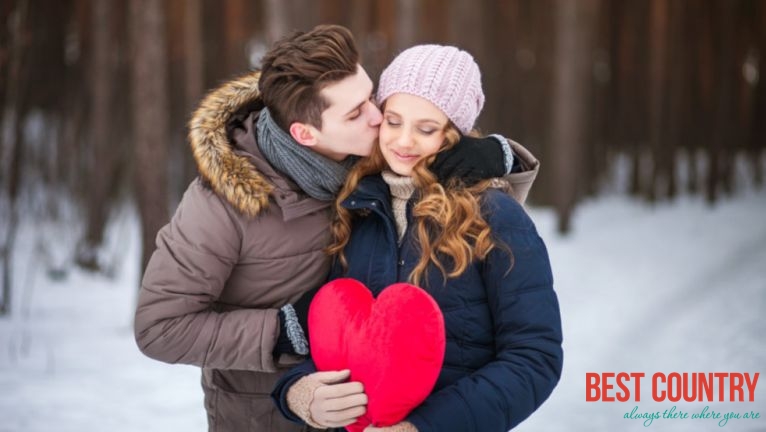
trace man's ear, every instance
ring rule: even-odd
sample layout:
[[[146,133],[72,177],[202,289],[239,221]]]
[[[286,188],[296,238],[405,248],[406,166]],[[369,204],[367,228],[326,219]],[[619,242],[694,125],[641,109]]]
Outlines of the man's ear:
[[[308,124],[304,123],[297,122],[293,122],[289,128],[289,132],[295,141],[302,145],[310,147],[315,145],[319,142],[316,136],[318,131],[312,126]]]

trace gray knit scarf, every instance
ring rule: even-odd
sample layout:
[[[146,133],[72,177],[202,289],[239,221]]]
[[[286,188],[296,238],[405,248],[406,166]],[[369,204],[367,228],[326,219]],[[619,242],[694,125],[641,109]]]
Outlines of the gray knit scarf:
[[[268,109],[264,108],[260,113],[257,123],[257,143],[265,158],[277,169],[292,178],[305,193],[318,200],[325,201],[331,201],[335,199],[343,184],[350,169],[358,159],[357,157],[348,157],[339,163],[332,160],[298,143],[275,123]]]

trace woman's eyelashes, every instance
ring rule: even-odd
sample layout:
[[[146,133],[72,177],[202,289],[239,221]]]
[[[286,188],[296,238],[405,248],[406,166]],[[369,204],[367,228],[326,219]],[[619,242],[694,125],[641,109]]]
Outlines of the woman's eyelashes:
[[[392,117],[387,117],[386,120],[386,124],[391,127],[397,127],[401,125],[401,123],[398,119],[390,118]]]
[[[437,129],[430,127],[419,127],[415,129],[422,135],[429,136],[438,131]],[[400,120],[392,117],[386,117],[386,125],[392,128],[396,128],[401,126],[402,124]]]

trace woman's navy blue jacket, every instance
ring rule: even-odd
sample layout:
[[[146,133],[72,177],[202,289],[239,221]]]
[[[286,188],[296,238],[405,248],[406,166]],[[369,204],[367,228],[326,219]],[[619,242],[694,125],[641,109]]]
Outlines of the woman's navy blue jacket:
[[[536,410],[548,397],[559,380],[563,362],[561,320],[547,250],[533,223],[519,203],[501,191],[490,189],[483,194],[482,210],[495,239],[510,248],[497,247],[482,261],[475,261],[460,277],[445,280],[436,266],[429,266],[424,288],[433,296],[443,312],[446,331],[446,349],[443,367],[432,394],[406,418],[421,431],[449,431],[504,432],[514,427]],[[406,282],[420,256],[408,205],[408,231],[399,245],[397,239],[388,186],[379,175],[364,178],[357,189],[343,204],[346,208],[364,210],[369,214],[355,219],[350,240],[344,251],[350,267],[345,275],[337,264],[330,277],[351,277],[363,282],[376,296],[386,287],[397,282]],[[288,410],[285,396],[290,385],[302,376],[315,371],[312,363],[308,362],[291,371],[279,381],[274,395],[282,412],[292,419],[301,421]],[[448,271],[452,265],[446,257],[441,259]]]

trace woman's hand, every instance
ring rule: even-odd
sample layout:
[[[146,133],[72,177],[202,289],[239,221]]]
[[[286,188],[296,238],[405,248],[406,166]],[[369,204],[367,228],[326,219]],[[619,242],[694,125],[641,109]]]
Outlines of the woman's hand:
[[[288,391],[287,396],[288,408],[308,424],[316,428],[343,427],[354,423],[358,418],[366,413],[367,398],[363,386],[360,382],[346,382],[350,376],[350,370],[318,372],[305,376],[293,384]]]
[[[313,399],[309,407],[310,415],[314,422],[325,427],[343,427],[354,423],[356,419],[366,412],[367,397],[364,391],[363,385],[359,382],[343,382],[350,377],[350,370],[336,372],[332,371],[316,373],[312,375],[323,384],[316,388],[313,395]]]

